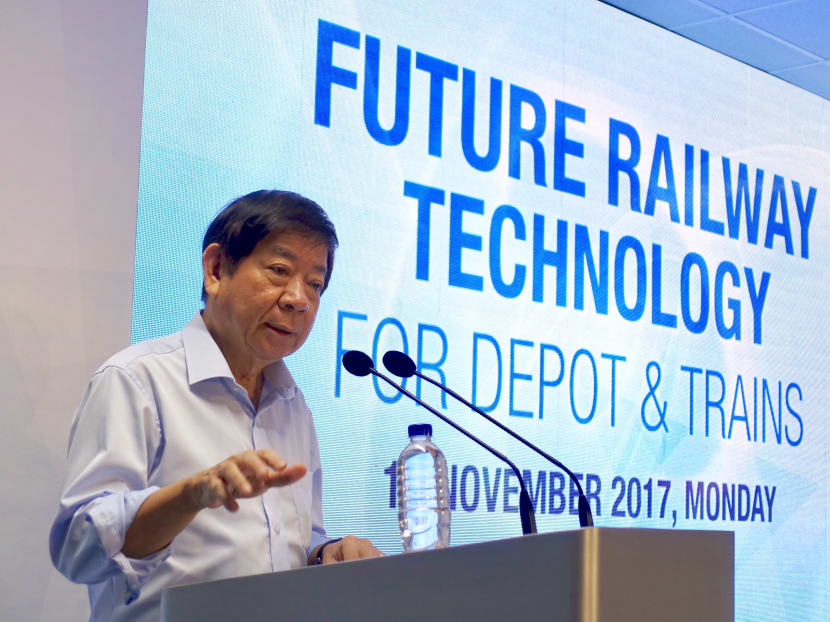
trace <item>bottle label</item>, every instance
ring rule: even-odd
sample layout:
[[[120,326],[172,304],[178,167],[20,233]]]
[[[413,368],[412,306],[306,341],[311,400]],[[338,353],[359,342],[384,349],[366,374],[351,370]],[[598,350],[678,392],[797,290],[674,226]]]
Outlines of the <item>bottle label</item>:
[[[412,549],[432,548],[438,540],[437,492],[436,487],[434,458],[431,453],[425,452],[411,457],[406,461],[405,470],[406,496],[406,512],[407,526],[412,538]]]

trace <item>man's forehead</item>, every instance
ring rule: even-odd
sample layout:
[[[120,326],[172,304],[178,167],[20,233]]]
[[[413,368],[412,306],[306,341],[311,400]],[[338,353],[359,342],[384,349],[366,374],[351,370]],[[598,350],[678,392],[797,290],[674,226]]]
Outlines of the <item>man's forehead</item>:
[[[324,239],[317,234],[292,231],[276,232],[270,234],[259,243],[260,250],[271,255],[296,261],[300,255],[310,255],[317,264],[312,267],[316,270],[325,273],[328,259],[328,249]]]

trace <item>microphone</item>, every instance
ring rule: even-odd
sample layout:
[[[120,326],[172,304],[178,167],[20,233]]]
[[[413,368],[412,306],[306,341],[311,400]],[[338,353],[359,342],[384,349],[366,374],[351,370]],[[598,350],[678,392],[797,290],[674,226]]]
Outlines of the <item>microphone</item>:
[[[519,510],[522,526],[523,535],[533,534],[537,533],[534,509],[522,477],[515,464],[502,454],[479,439],[404,388],[375,369],[371,357],[360,351],[352,350],[345,353],[342,358],[343,365],[348,372],[357,376],[365,376],[372,374],[380,378],[414,401],[475,442],[509,465],[518,478],[520,485]]]
[[[388,371],[397,376],[406,378],[415,375],[434,385],[485,418],[516,439],[545,458],[566,473],[575,484],[579,493],[578,504],[580,527],[589,527],[594,525],[591,510],[578,478],[563,464],[480,409],[444,385],[418,372],[414,362],[406,353],[392,350],[383,355],[383,362]]]

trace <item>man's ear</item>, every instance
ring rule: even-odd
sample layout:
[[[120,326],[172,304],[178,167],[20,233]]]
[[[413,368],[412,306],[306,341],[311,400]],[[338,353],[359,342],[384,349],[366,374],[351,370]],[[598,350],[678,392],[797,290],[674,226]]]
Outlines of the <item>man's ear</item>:
[[[221,277],[223,257],[219,243],[212,243],[206,247],[202,255],[203,271],[203,281],[205,290],[209,296],[216,296],[218,292],[219,284]]]

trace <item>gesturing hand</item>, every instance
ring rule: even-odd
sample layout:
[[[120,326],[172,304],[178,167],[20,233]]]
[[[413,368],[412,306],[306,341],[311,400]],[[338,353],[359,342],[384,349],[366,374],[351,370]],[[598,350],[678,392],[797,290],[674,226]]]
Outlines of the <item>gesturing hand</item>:
[[[271,449],[251,450],[230,457],[216,465],[192,476],[188,488],[196,509],[216,508],[224,505],[231,512],[238,511],[239,505],[235,499],[257,497],[272,487],[289,485],[301,479],[307,473],[307,467],[299,463],[290,466]]]

